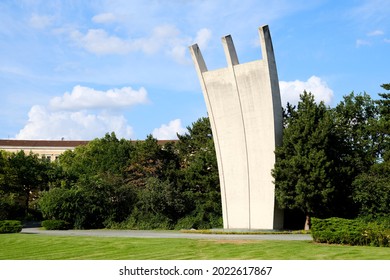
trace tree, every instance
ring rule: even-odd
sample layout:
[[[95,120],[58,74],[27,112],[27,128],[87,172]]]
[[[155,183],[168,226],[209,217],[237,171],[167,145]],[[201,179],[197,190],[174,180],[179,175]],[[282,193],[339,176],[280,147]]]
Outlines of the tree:
[[[192,127],[187,127],[188,132],[183,135],[179,135],[179,141],[177,145],[180,157],[180,163],[184,172],[185,179],[189,187],[196,192],[204,193],[210,190],[219,190],[219,184],[218,169],[212,133],[208,118],[202,118],[192,124]]]
[[[359,205],[360,212],[359,214],[363,216],[368,216],[372,218],[376,218],[382,216],[390,216],[390,162],[388,159],[387,161],[373,165],[370,170],[357,176],[353,183],[354,189],[353,197],[355,202]]]
[[[379,140],[379,144],[378,153],[381,160],[390,160],[390,93],[379,93],[380,99],[376,101],[378,106],[379,112],[380,117],[376,127],[375,128],[378,134]],[[389,91],[390,89],[390,83],[381,85],[382,88]]]
[[[10,185],[11,170],[8,158],[9,158],[10,154],[0,149],[0,220],[13,219],[21,218],[26,214],[19,200],[19,195],[17,191],[13,188],[11,183]]]
[[[38,158],[38,155],[31,153],[27,156],[23,150],[15,153],[11,153],[8,158],[9,166],[9,171],[7,175],[7,187],[10,193],[17,194],[20,201],[21,205],[24,210],[26,215],[29,213],[30,207],[30,202],[35,201],[38,197],[39,192],[47,189],[49,183],[48,178],[46,175],[50,167],[50,163],[49,161]]]
[[[83,146],[79,146],[73,151],[67,151],[59,157],[59,164],[67,174],[68,178],[74,181],[79,178],[92,176],[97,174],[106,173],[122,175],[124,169],[129,161],[134,148],[131,142],[124,139],[118,140],[115,133],[107,134],[102,138],[97,138]]]
[[[314,97],[311,93],[303,92],[297,109],[291,106],[287,107],[285,126],[282,145],[275,150],[276,162],[272,174],[275,180],[275,194],[278,205],[284,209],[296,209],[300,210],[306,214],[305,230],[309,228],[311,216],[323,217],[329,215],[332,210],[330,207],[335,191],[335,184],[332,178],[334,170],[334,164],[332,160],[332,149],[330,149],[333,142],[333,125],[331,115],[323,102],[315,104]]]
[[[135,204],[135,208],[128,220],[126,227],[135,228],[172,228],[179,218],[183,217],[186,208],[184,196],[178,187],[179,159],[176,147],[173,142],[169,142],[162,145],[158,143],[158,140],[149,135],[145,141],[140,141],[135,143],[133,154],[126,169],[126,181],[129,186],[132,186],[137,196],[137,200]]]
[[[59,157],[59,162],[53,172],[58,172],[63,176],[56,183],[52,185],[53,189],[48,192],[43,194],[39,204],[45,218],[52,219],[64,219],[76,228],[100,228],[110,224],[120,222],[127,218],[131,213],[136,199],[136,195],[131,186],[126,184],[124,171],[131,158],[134,148],[131,142],[125,139],[117,140],[115,133],[107,134],[103,138],[93,140],[86,145],[78,147],[73,151],[67,151]]]
[[[42,193],[38,203],[40,209],[45,219],[54,219],[65,220],[75,228],[101,228],[125,220],[131,213],[133,209],[135,201],[135,194],[132,188],[126,185],[122,177],[114,174],[104,173],[87,178],[83,177],[70,187],[56,187]]]
[[[378,157],[379,141],[379,137],[376,129],[379,111],[375,101],[366,93],[356,95],[352,92],[351,94],[344,96],[343,100],[331,111],[334,124],[334,130],[335,140],[333,146],[334,153],[333,157],[335,169],[333,176],[336,188],[336,195],[334,204],[339,206],[340,212],[335,214],[342,217],[351,218],[356,217],[359,211],[359,207],[353,199],[354,187],[352,183],[359,174],[367,172],[376,161]]]
[[[186,202],[183,195],[175,185],[168,181],[162,181],[155,177],[150,177],[146,179],[146,183],[142,189],[137,189],[137,200],[134,211],[129,220],[132,221],[128,224],[131,228],[148,229],[163,228],[172,229],[178,220],[180,218],[184,215],[186,207]]]
[[[390,213],[390,134],[390,93],[381,93],[378,95],[382,98],[374,102],[378,105],[378,111],[379,115],[377,121],[372,125],[373,129],[373,136],[376,140],[375,145],[377,149],[377,155],[376,162],[367,170],[358,176],[356,178],[353,183],[354,187],[353,200],[359,205],[360,211],[360,215],[367,215],[374,218],[380,216],[388,216]],[[382,87],[387,90],[390,90],[390,84],[383,84]]]
[[[125,171],[126,182],[138,188],[142,188],[146,185],[146,181],[151,177],[157,178],[162,181],[166,181],[167,180],[174,183],[176,179],[176,172],[179,168],[178,156],[175,150],[173,143],[168,143],[164,145],[160,145],[157,140],[152,135],[148,135],[145,141],[139,141],[135,143],[134,148]]]
[[[379,112],[374,100],[366,93],[358,95],[351,93],[350,95],[344,96],[344,100],[339,103],[334,110],[335,129],[337,134],[342,141],[338,144],[342,146],[339,150],[344,158],[343,166],[344,165],[352,168],[351,173],[356,176],[356,175],[369,169],[372,164],[374,164],[377,158],[378,146],[378,141],[374,127],[376,126]]]
[[[210,123],[208,118],[201,118],[187,128],[188,132],[183,135],[179,135],[179,141],[177,144],[178,152],[180,156],[180,177],[179,187],[187,198],[188,215],[179,223],[178,227],[195,228],[222,227],[222,212],[218,171],[216,156],[212,134]]]
[[[316,105],[311,94],[303,93],[297,109],[289,104],[285,110],[284,127],[284,137],[282,146],[276,149],[276,163],[273,172],[276,190],[276,198],[281,207],[291,209],[298,209],[305,212],[308,218],[313,215],[320,217],[327,217],[332,216],[353,218],[360,214],[366,213],[372,216],[388,214],[389,202],[389,191],[388,162],[390,118],[390,94],[378,94],[383,98],[374,102],[367,93],[356,95],[352,93],[346,96],[334,109],[326,108],[323,103]],[[390,84],[384,84],[384,89],[390,89]]]

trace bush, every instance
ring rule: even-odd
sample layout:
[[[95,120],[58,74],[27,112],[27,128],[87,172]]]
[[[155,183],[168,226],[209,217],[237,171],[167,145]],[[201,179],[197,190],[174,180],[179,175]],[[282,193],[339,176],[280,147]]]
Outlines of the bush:
[[[127,220],[121,223],[120,228],[125,229],[148,230],[152,230],[156,229],[161,230],[168,230],[173,229],[172,221],[165,216],[159,213],[144,213],[140,211],[136,208],[133,212],[128,218]]]
[[[0,221],[3,220],[18,220],[23,218],[25,214],[25,209],[17,202],[17,198],[15,194],[7,194],[3,192],[0,189]]]
[[[190,216],[185,216],[179,220],[175,226],[176,231],[177,230],[179,230],[188,229],[186,230],[193,229],[197,229],[198,227],[199,221],[198,217]]]
[[[371,221],[367,222],[366,220],[360,219],[352,220],[340,218],[334,218],[324,219],[312,218],[311,234],[315,242],[334,244],[363,245],[390,247],[390,228],[386,220]]]
[[[47,230],[66,230],[71,228],[69,227],[71,227],[69,223],[63,220],[46,220],[42,222],[42,226]]]
[[[22,224],[20,221],[14,220],[2,220],[4,221],[0,221],[0,233],[17,233],[21,232],[22,228]]]
[[[209,214],[203,212],[199,212],[197,213],[193,213],[193,215],[189,215],[184,217],[178,221],[175,227],[176,230],[189,229],[201,229],[222,228],[223,224],[222,217],[213,213]]]

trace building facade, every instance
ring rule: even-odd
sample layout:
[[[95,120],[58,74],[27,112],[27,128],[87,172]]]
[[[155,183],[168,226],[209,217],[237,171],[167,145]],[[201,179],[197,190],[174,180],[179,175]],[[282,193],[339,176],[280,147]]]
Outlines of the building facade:
[[[91,141],[85,140],[15,140],[7,139],[9,140],[0,139],[0,150],[4,150],[10,152],[17,152],[21,150],[25,151],[25,153],[31,153],[38,154],[39,157],[47,159],[51,161],[55,161],[62,153],[68,150],[73,150],[77,147],[82,145],[86,145]],[[163,146],[164,145],[171,142],[175,142],[178,140],[157,140],[158,144]],[[134,142],[140,141],[142,140],[128,140]]]
[[[10,152],[17,152],[23,150],[26,154],[31,152],[51,161],[55,161],[59,156],[61,154],[67,150],[74,150],[78,146],[82,145],[86,145],[89,141],[82,141],[60,140],[0,140],[0,150],[4,150]]]

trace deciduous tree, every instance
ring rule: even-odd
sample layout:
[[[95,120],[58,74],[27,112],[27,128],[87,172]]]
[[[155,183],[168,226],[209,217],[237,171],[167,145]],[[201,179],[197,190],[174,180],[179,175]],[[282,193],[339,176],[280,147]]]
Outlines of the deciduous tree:
[[[377,156],[376,161],[369,169],[357,176],[353,183],[354,187],[353,200],[359,205],[360,215],[368,215],[372,217],[387,216],[390,214],[390,93],[381,93],[378,95],[382,98],[375,102],[378,107],[378,111],[379,115],[376,123],[373,123],[373,136],[376,140],[375,146],[377,149]],[[390,84],[385,84],[381,86],[386,90],[390,90]]]

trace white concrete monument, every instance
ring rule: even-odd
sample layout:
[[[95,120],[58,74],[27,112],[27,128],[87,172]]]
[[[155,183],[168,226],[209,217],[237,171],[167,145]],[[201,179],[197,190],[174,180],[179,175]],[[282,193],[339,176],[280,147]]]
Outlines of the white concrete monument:
[[[237,55],[230,35],[222,38],[223,45],[227,61],[227,68],[208,71],[199,48],[197,44],[190,46],[191,53],[201,85],[212,129],[217,156],[220,182],[223,214],[224,229],[278,229],[283,227],[283,212],[276,207],[273,180],[271,172],[275,162],[274,149],[282,140],[282,112],[277,71],[271,38],[268,26],[263,26],[258,29],[261,39],[262,59],[243,64],[239,64]]]

